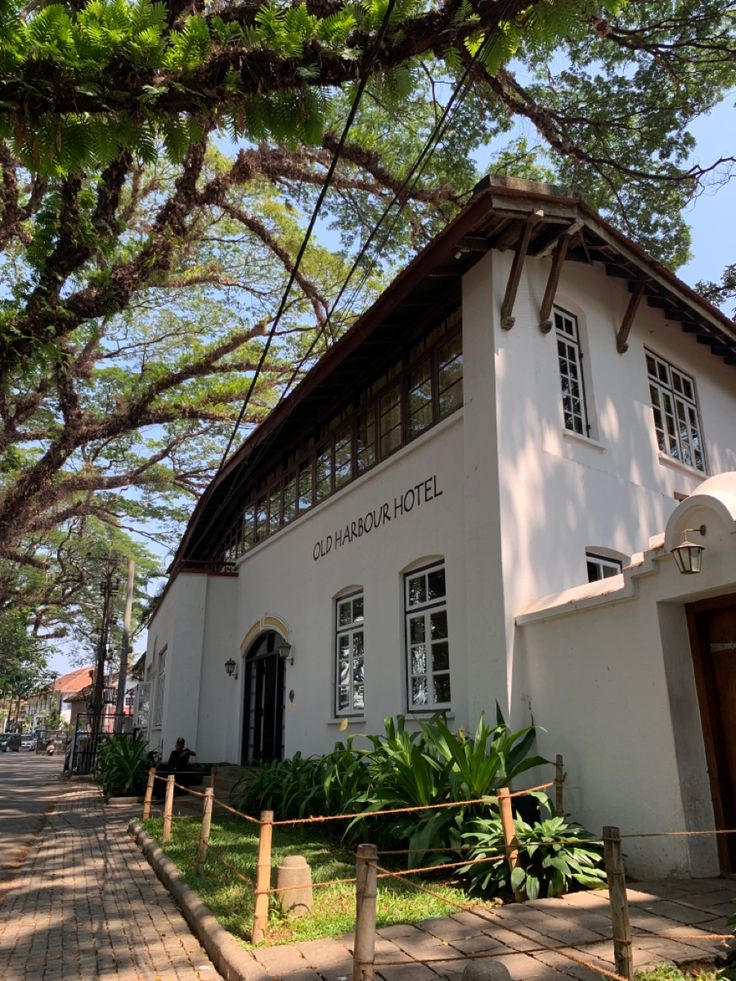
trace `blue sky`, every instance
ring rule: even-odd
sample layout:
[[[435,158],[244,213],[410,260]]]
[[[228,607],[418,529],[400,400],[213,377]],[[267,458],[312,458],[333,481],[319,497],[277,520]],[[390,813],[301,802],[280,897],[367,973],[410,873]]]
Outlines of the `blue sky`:
[[[699,280],[719,280],[722,270],[727,264],[736,262],[736,244],[732,232],[732,222],[736,213],[736,179],[719,188],[714,187],[700,195],[685,213],[686,219],[693,229],[692,260],[678,270],[678,275],[691,286]],[[698,142],[693,161],[705,165],[722,156],[727,157],[736,154],[733,143],[733,113],[736,93],[731,93],[709,116],[701,118],[691,129]]]

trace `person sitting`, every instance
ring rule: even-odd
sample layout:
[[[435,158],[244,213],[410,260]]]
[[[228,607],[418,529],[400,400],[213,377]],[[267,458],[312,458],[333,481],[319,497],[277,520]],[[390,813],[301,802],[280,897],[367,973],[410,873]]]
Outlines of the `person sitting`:
[[[169,757],[168,764],[169,772],[176,772],[186,769],[192,756],[196,756],[195,751],[186,748],[184,737],[178,737],[175,746]]]

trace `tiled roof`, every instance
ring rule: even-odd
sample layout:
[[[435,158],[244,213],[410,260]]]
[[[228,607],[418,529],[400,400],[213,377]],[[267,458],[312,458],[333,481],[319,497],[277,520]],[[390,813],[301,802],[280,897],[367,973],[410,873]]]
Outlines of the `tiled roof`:
[[[55,691],[66,693],[71,693],[79,691],[90,684],[92,675],[95,667],[91,665],[66,674],[55,680],[53,687]]]

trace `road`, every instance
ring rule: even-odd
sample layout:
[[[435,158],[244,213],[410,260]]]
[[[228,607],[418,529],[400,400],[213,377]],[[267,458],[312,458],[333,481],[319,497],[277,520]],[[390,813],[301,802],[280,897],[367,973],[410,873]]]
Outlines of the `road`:
[[[5,881],[23,858],[29,842],[42,826],[45,813],[65,790],[68,782],[61,779],[63,756],[48,757],[25,751],[0,753],[0,840],[3,844],[0,854],[0,884]]]

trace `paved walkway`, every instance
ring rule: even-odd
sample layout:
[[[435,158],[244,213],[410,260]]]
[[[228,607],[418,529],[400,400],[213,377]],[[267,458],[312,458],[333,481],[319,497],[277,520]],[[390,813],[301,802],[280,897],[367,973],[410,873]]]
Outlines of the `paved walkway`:
[[[219,977],[197,940],[192,936],[182,916],[125,830],[129,815],[104,808],[99,790],[91,784],[54,782],[54,795],[58,801],[45,826],[26,853],[25,860],[0,895],[0,977],[5,981],[78,981],[112,977],[133,981],[215,979]]]
[[[218,975],[171,900],[125,830],[131,811],[103,807],[99,791],[92,785],[52,782],[57,803],[43,831],[27,851],[18,871],[0,890],[0,977],[5,981],[76,981],[112,977],[130,980],[217,979]],[[504,962],[516,981],[600,980],[600,974],[586,965],[613,971],[610,917],[606,893],[592,892],[472,913],[462,912],[414,925],[380,929],[376,953],[376,976],[383,981],[434,981],[438,978],[458,979],[469,959],[494,955]],[[668,960],[679,962],[708,961],[726,949],[725,942],[708,936],[728,932],[726,918],[735,910],[736,881],[713,879],[638,884],[629,892],[636,967]],[[352,936],[287,946],[257,948],[249,956],[248,981],[345,981],[352,976]]]
[[[397,926],[380,930],[376,953],[376,975],[384,981],[434,981],[438,978],[459,978],[469,958],[493,955],[506,965],[515,981],[570,981],[600,981],[601,974],[581,964],[581,960],[610,972],[614,970],[609,907],[606,892],[585,892],[561,898],[500,907],[497,911],[463,912],[411,926]],[[736,881],[713,879],[638,884],[629,894],[636,968],[668,960],[680,963],[707,961],[726,951],[725,941],[709,939],[708,934],[727,932],[726,919],[735,909]],[[289,981],[342,981],[352,976],[351,937],[305,943],[290,947],[258,948],[253,953],[260,970],[252,974],[253,981],[279,978]]]
[[[8,753],[0,754],[0,852],[0,886],[15,871],[22,860],[28,843],[43,825],[44,813],[53,808],[58,795],[58,776],[61,770],[59,759],[36,755],[28,752]]]

